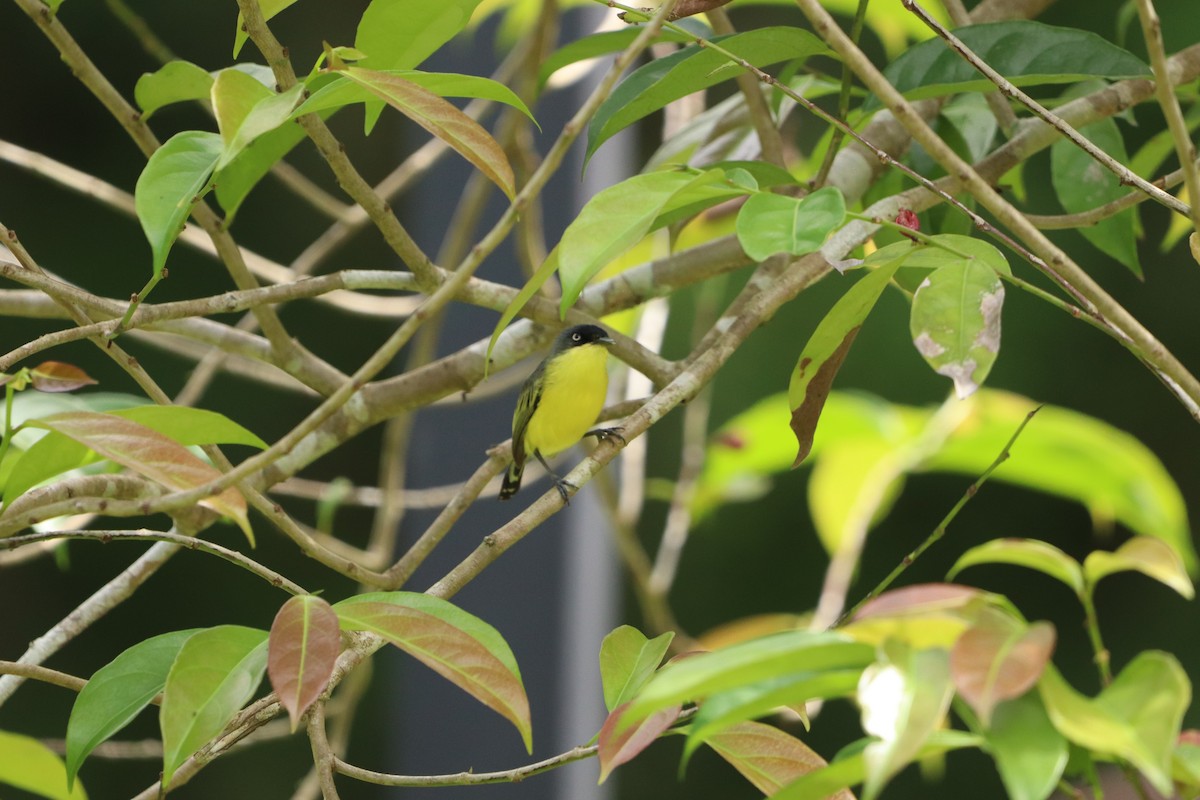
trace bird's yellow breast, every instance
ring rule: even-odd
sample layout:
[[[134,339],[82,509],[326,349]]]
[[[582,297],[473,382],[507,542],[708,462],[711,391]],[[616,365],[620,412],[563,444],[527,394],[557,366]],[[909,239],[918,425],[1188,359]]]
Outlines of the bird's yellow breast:
[[[595,422],[605,402],[608,377],[606,367],[607,350],[604,346],[596,344],[574,348],[547,363],[540,402],[529,422],[525,436],[526,452],[540,451],[543,456],[548,456],[566,449],[577,443]]]

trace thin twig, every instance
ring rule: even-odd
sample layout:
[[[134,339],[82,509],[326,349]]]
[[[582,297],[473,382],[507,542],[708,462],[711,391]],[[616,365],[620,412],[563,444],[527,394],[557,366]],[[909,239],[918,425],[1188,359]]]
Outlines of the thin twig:
[[[942,539],[951,523],[962,509],[977,493],[994,471],[1010,458],[1013,446],[1027,425],[1042,407],[1038,405],[1028,413],[1008,440],[999,454],[977,479],[971,484],[934,530],[912,551],[894,567],[892,571],[848,610],[839,617],[830,627],[835,628],[840,627],[853,618],[856,613],[868,602],[879,596],[883,592],[898,578],[931,546]]]
[[[368,783],[386,786],[400,786],[423,787],[480,785],[500,783],[514,783],[561,766],[594,756],[598,751],[599,745],[577,746],[570,750],[535,763],[503,771],[478,773],[471,771],[442,775],[409,776],[372,771],[348,763],[337,757],[333,763],[337,773]]]

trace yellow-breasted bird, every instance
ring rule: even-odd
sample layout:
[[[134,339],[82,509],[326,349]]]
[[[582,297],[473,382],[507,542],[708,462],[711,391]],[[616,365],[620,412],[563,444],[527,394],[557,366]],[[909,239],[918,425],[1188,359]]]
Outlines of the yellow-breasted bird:
[[[607,390],[607,350],[615,342],[602,327],[588,324],[567,328],[556,337],[551,352],[537,367],[523,385],[514,414],[512,426],[512,448],[513,462],[505,474],[499,495],[501,500],[511,498],[519,490],[524,466],[530,454],[537,458],[552,478],[564,502],[568,502],[567,487],[574,488],[551,469],[545,458],[568,448],[586,436],[592,435],[602,439],[612,435],[620,439],[620,428],[602,428],[588,430],[602,410]]]

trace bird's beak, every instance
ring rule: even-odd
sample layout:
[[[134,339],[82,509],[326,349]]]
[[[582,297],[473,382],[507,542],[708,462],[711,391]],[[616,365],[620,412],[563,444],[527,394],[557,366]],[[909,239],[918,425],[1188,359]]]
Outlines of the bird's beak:
[[[596,339],[596,342],[607,346],[611,346],[615,345],[615,341],[610,337],[606,335]]]

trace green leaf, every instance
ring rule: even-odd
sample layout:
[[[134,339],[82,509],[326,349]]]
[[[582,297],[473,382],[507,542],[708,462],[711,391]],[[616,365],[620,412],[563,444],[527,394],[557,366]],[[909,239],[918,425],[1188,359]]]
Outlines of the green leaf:
[[[546,259],[505,308],[494,327],[485,356],[485,378],[489,372],[492,364],[492,354],[495,346],[501,334],[508,325],[518,314],[525,305],[557,271],[559,264],[557,245],[548,255]]]
[[[791,411],[791,427],[800,445],[792,466],[798,466],[810,453],[819,419],[829,394],[831,385],[859,329],[898,268],[899,262],[872,271],[848,289],[819,324],[802,351],[789,381],[788,400]]]
[[[269,20],[296,2],[298,0],[257,0],[265,22]],[[248,33],[243,29],[244,21],[239,11],[235,32],[235,39],[232,56],[236,59],[248,38]]]
[[[147,427],[115,415],[81,411],[63,413],[26,422],[28,426],[55,431],[89,448],[98,454],[132,470],[172,490],[188,490],[205,484],[220,477],[221,473],[178,443]],[[216,495],[201,500],[197,503],[233,520],[243,531],[253,546],[254,540],[248,519],[246,501],[237,490],[231,487]]]
[[[68,783],[73,782],[81,765],[94,748],[121,730],[163,690],[171,667],[184,643],[200,629],[190,629],[158,635],[133,645],[95,673],[80,692],[73,705],[66,732],[66,766]]]
[[[413,69],[465,28],[481,0],[440,0],[436,3],[425,0],[373,0],[362,15],[357,31],[354,46],[368,56],[358,64],[373,70]],[[370,132],[382,108],[381,104],[368,105],[366,116],[366,132]]]
[[[217,170],[213,180],[216,198],[226,213],[225,224],[230,225],[241,204],[254,186],[262,179],[275,163],[279,161],[306,136],[301,125],[284,125],[259,136],[230,161]],[[333,112],[322,112],[323,119]]]
[[[1005,256],[994,246],[979,238],[956,234],[939,234],[929,238],[936,244],[919,245],[907,240],[894,243],[876,251],[864,260],[864,266],[875,266],[886,265],[897,259],[901,259],[901,265],[907,269],[933,270],[965,261],[976,261],[1000,274],[1011,275],[1011,268]]]
[[[600,670],[606,707],[611,711],[627,702],[650,680],[666,653],[674,636],[674,632],[667,632],[651,640],[632,626],[622,625],[605,636],[600,649]]]
[[[532,733],[528,701],[515,658],[501,635],[484,621],[439,598],[411,592],[377,592],[354,596],[333,606],[344,630],[364,630],[374,632],[414,657],[513,723],[530,751]]]
[[[802,255],[818,250],[832,231],[841,226],[845,218],[845,203],[840,191],[834,187],[826,187],[799,199],[770,193],[758,193],[751,196],[738,213],[736,227],[739,242],[748,256],[760,262],[778,253]]]
[[[418,85],[441,97],[458,97],[487,99],[508,105],[520,111],[530,119],[535,120],[527,106],[513,91],[503,84],[485,77],[451,73],[433,73],[414,70],[384,70],[383,74],[398,77]],[[299,117],[305,114],[337,109],[350,104],[375,100],[376,95],[365,87],[342,75],[335,75],[333,79],[321,86],[295,110],[292,117]]]
[[[221,137],[214,133],[199,131],[184,131],[172,137],[152,154],[136,183],[135,192],[135,210],[153,252],[153,275],[160,278],[169,251],[179,234],[194,204],[207,190],[209,179],[222,149]]]
[[[663,58],[657,59],[631,73],[600,106],[589,125],[585,164],[602,143],[634,122],[662,108],[672,101],[735,77],[742,71],[718,52],[693,45]],[[712,38],[713,42],[757,67],[788,60],[804,59],[814,55],[833,55],[826,45],[811,33],[799,28],[777,26]]]
[[[542,62],[538,74],[538,89],[542,89],[553,74],[566,66],[601,56],[619,52],[628,47],[641,33],[641,26],[629,26],[623,29],[603,31],[569,41]],[[668,42],[685,44],[694,42],[696,36],[708,37],[712,30],[698,23],[692,18],[686,18],[676,23],[693,29],[694,34],[690,35],[671,30],[661,30],[655,42]]]
[[[169,62],[155,72],[143,74],[135,84],[134,97],[143,114],[143,119],[148,119],[155,111],[164,106],[182,101],[208,99],[215,79],[209,72],[190,62],[180,60]]]
[[[1144,651],[1136,656],[1097,698],[1091,699],[1079,694],[1067,683],[1053,666],[1048,667],[1039,683],[1039,689],[1048,714],[1055,727],[1070,741],[1096,752],[1126,759],[1137,768],[1161,794],[1171,795],[1170,761],[1184,713],[1191,700],[1191,685],[1184,670],[1172,655],[1158,651]]]
[[[749,684],[714,694],[705,699],[690,726],[684,752],[685,762],[698,746],[731,727],[764,715],[784,706],[802,707],[809,700],[848,697],[853,695],[863,672],[861,667],[845,669],[796,673]]]
[[[1032,693],[1001,703],[994,710],[990,727],[982,734],[986,741],[985,747],[993,757],[1010,800],[1044,800],[1051,795],[1058,784],[1068,760],[1068,744],[1051,722],[1037,694]]]
[[[711,748],[765,795],[772,796],[785,786],[813,771],[827,766],[826,761],[800,740],[774,727],[756,722],[741,722],[709,737],[706,742]],[[844,789],[831,794],[832,800],[853,800],[853,795]]]
[[[87,796],[82,785],[77,783],[70,789],[63,763],[55,753],[36,739],[18,734],[0,731],[0,784],[6,784],[20,790],[52,800],[86,800]]]
[[[212,101],[224,147],[215,168],[219,171],[229,164],[256,139],[277,129],[292,118],[292,111],[301,100],[304,87],[298,84],[285,92],[277,94],[264,86],[255,79],[237,70],[222,70],[212,88]]]
[[[872,661],[874,652],[872,647],[854,642],[839,634],[796,630],[767,636],[671,663],[659,670],[632,702],[625,716],[627,722],[643,718],[658,710],[691,700],[699,700],[720,692],[800,672],[824,672],[860,669]]]
[[[952,378],[958,398],[964,399],[976,391],[989,373],[999,351],[1001,318],[1004,290],[999,277],[991,267],[972,259],[937,268],[922,282],[913,299],[910,320],[910,332],[918,352],[937,373]]]
[[[815,463],[807,488],[809,508],[818,537],[827,553],[832,555],[845,543],[859,541],[877,520],[885,515],[903,488],[905,459],[912,447],[888,439],[882,436],[841,441],[828,448]]]
[[[237,625],[222,625],[195,633],[182,646],[169,672],[164,689],[160,720],[164,754],[162,785],[167,788],[176,770],[192,755],[219,733],[252,696],[261,681],[267,658],[267,632]]]
[[[868,744],[863,753],[866,770],[863,792],[863,800],[874,800],[891,777],[916,757],[931,734],[941,726],[953,694],[946,650],[939,649],[915,650],[896,641],[884,644],[888,662],[869,665],[864,673],[858,689],[858,701],[862,711],[863,731],[879,739]]]
[[[841,631],[858,641],[880,647],[890,641],[904,644],[913,649],[939,648],[947,651],[969,626],[973,624],[985,610],[996,605],[995,598],[975,588],[951,584],[918,584],[888,591],[864,604]]]
[[[970,549],[961,555],[947,574],[947,580],[952,580],[962,569],[981,564],[1010,564],[1022,566],[1042,572],[1066,584],[1077,596],[1082,596],[1084,589],[1084,576],[1079,562],[1056,547],[1038,540],[1019,538],[1004,538],[990,541]]]
[[[1067,213],[1077,213],[1094,209],[1122,196],[1128,191],[1119,178],[1074,144],[1066,140],[1059,140],[1051,146],[1051,179],[1058,200]],[[1098,250],[1115,259],[1140,278],[1143,274],[1137,253],[1137,212],[1134,207],[1090,225],[1078,228],[1078,232]],[[1123,164],[1128,162],[1125,145],[1116,121],[1107,119],[1080,128],[1079,132],[1098,147]]]
[[[341,649],[341,636],[338,616],[326,601],[314,595],[294,596],[283,604],[275,618],[269,634],[267,670],[272,687],[289,714],[293,733],[305,712],[320,695],[328,684]]]
[[[1027,625],[997,610],[987,609],[974,624],[956,640],[950,654],[951,675],[957,692],[977,714],[984,729],[990,725],[993,711],[998,703],[1024,695],[1039,679],[1053,652],[1057,634],[1051,623],[1039,622]]]
[[[697,196],[690,191],[716,183],[725,177],[721,172],[706,172],[698,175],[688,172],[671,171],[636,175],[601,191],[590,199],[572,223],[567,227],[557,248],[558,267],[563,287],[559,313],[564,316],[592,277],[610,262],[649,233],[664,215],[696,202]],[[712,205],[724,198],[711,196]]]
[[[506,155],[500,146],[485,129],[457,108],[428,90],[397,75],[349,66],[343,74],[370,91],[455,150],[503,190],[510,200],[515,197],[515,179]]]
[[[1093,586],[1103,577],[1121,571],[1138,571],[1168,586],[1190,601],[1195,595],[1194,588],[1178,553],[1162,540],[1140,535],[1128,541],[1114,552],[1094,551],[1087,556],[1083,565],[1083,573],[1088,583]]]
[[[1163,539],[1178,553],[1190,571],[1197,565],[1182,494],[1157,457],[1133,436],[1095,418],[1060,407],[1045,406],[1015,444],[1011,458],[992,477],[1083,503],[1097,521],[1116,520],[1136,533]],[[986,469],[1034,405],[1029,399],[1002,392],[982,391],[976,394],[973,407],[951,439],[923,465],[928,470],[948,470],[976,476]]]
[[[954,34],[980,58],[1018,87],[1077,82],[1092,77],[1115,79],[1150,77],[1150,68],[1129,52],[1088,31],[1052,26],[1032,21],[1021,20],[978,24],[956,28]],[[884,71],[885,77],[909,99],[921,99],[965,91],[991,91],[996,87],[941,40],[936,38],[915,45],[893,60]],[[877,109],[881,104],[873,95],[865,105],[868,110]]]
[[[867,774],[865,748],[871,740],[862,740],[847,747],[826,767],[809,772],[771,796],[771,800],[823,800],[842,789],[862,782]],[[982,741],[979,737],[952,730],[939,730],[931,733],[915,755],[915,759],[925,759],[956,749],[981,746]]]

